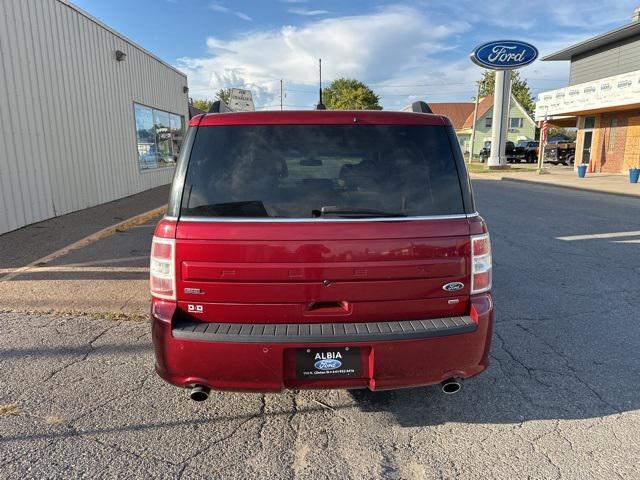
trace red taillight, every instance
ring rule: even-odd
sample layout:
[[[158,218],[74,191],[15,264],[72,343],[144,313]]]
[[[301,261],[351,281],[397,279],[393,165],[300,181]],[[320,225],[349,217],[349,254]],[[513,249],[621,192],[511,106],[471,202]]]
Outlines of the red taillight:
[[[154,236],[152,245],[150,261],[150,288],[152,296],[159,298],[173,300],[176,298],[175,291],[175,239],[158,238]]]
[[[480,235],[471,235],[472,254],[471,258],[472,274],[471,294],[475,294],[484,292],[490,290],[492,285],[492,258],[489,234],[484,234]]]

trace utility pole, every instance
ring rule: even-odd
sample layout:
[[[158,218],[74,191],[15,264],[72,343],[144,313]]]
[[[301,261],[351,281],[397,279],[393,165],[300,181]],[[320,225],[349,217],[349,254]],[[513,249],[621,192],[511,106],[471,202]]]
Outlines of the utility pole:
[[[280,106],[281,112],[283,109],[283,81],[281,78],[280,83]]]
[[[471,164],[473,159],[475,140],[476,128],[477,116],[479,100],[481,86],[484,86],[484,81],[480,79],[477,83],[477,94],[476,92],[474,111],[473,118],[472,131],[470,141],[470,151],[468,163]]]

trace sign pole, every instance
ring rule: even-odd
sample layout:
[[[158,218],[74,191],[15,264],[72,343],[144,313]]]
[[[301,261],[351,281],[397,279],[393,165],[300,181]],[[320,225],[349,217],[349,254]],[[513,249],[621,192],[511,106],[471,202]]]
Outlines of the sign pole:
[[[525,42],[514,40],[500,40],[485,43],[477,46],[470,54],[471,61],[483,68],[495,70],[495,81],[492,126],[491,155],[488,160],[488,168],[504,168],[508,166],[505,153],[508,130],[508,124],[511,96],[511,70],[520,68],[530,64],[538,57],[538,51],[536,47]]]
[[[511,75],[509,70],[496,70],[495,78],[494,97],[492,124],[492,130],[491,153],[488,162],[488,168],[499,168],[507,165],[506,152],[507,130],[507,125],[510,100]]]

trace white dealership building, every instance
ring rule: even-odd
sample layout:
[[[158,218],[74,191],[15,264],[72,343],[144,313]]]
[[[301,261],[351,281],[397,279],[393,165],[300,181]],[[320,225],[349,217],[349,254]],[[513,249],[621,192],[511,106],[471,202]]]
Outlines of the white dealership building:
[[[0,5],[0,165],[0,234],[36,222],[117,199],[169,183],[173,174],[175,160],[188,119],[188,89],[185,75],[91,16],[65,0],[1,0]]]

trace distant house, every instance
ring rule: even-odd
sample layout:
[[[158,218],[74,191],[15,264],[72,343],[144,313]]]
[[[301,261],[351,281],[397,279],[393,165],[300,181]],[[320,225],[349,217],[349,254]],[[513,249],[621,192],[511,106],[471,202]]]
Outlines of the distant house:
[[[474,102],[460,102],[456,103],[428,103],[433,113],[447,116],[451,121],[463,151],[466,155],[470,150],[470,144],[473,125]],[[509,115],[508,134],[507,138],[514,142],[522,140],[535,138],[535,124],[533,120],[516,99],[512,95]],[[474,153],[477,156],[484,143],[491,140],[493,109],[493,96],[486,96],[478,104]]]

